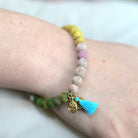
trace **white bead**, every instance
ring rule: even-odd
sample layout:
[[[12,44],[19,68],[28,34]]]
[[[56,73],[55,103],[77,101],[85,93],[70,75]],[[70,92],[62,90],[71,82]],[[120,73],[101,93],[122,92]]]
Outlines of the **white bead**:
[[[72,83],[69,87],[69,91],[77,94],[79,87],[77,85],[73,84]]]
[[[73,83],[79,86],[81,86],[82,82],[82,78],[79,76],[74,76],[72,80]]]
[[[86,68],[87,66],[87,60],[83,58],[80,58],[78,61],[78,66],[82,66]]]
[[[87,47],[85,43],[79,43],[77,46],[77,51],[82,51],[82,50],[86,51],[87,49]]]
[[[86,68],[85,68],[82,66],[78,66],[75,70],[75,75],[81,76],[82,78],[85,77],[86,72]]]

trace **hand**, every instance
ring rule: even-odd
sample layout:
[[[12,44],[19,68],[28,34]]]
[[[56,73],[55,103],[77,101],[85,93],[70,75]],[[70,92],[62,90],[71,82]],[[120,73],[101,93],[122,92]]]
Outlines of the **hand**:
[[[138,108],[137,103],[138,99],[137,95],[138,89],[138,49],[134,47],[128,46],[122,44],[118,44],[99,42],[87,40],[88,51],[88,62],[87,73],[82,85],[79,90],[78,95],[90,101],[97,102],[98,104],[98,108],[95,113],[91,116],[87,115],[84,111],[78,111],[74,114],[69,113],[67,110],[67,106],[66,104],[53,109],[58,115],[66,121],[72,126],[82,132],[91,137],[98,138],[125,138],[123,137],[130,138],[134,138],[137,136],[138,118]],[[55,84],[51,81],[49,89],[46,88],[47,92],[43,93],[42,96],[48,97],[58,95],[61,93],[60,86],[64,91],[65,87],[62,86],[64,80],[61,81],[59,75],[55,80]],[[57,74],[65,70],[56,70]],[[57,82],[58,85],[56,88],[54,87]],[[57,65],[61,60],[57,61]],[[66,80],[66,73],[64,76]],[[66,53],[68,51],[63,51]],[[72,77],[67,77],[68,78],[72,79],[70,78]],[[59,80],[60,84],[58,84]],[[67,87],[67,85],[63,85]],[[73,76],[73,69],[72,74]],[[40,92],[36,93],[39,94]]]

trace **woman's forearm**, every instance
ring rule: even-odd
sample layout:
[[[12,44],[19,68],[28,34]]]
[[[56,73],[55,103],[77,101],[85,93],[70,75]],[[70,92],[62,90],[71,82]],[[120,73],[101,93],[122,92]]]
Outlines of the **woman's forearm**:
[[[45,91],[49,88],[56,87],[59,89],[63,89],[67,87],[71,80],[71,77],[73,70],[76,66],[76,56],[75,49],[72,37],[68,33],[57,27],[41,20],[32,17],[1,9],[0,10],[0,31],[1,29],[0,36],[0,64],[1,62],[0,71],[0,87],[13,88],[31,92],[35,92],[39,91],[43,93]]]

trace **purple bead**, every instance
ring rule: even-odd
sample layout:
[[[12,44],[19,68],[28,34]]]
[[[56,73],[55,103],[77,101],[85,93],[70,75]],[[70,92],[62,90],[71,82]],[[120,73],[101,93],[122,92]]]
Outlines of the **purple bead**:
[[[78,56],[79,58],[83,58],[87,59],[87,55],[86,51],[82,50],[78,52]]]

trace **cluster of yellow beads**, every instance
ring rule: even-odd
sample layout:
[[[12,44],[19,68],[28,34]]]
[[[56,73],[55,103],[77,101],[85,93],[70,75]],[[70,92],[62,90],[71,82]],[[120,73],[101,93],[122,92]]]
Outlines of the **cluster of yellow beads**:
[[[74,25],[66,25],[68,26],[64,26],[61,28],[69,32],[73,37],[75,41],[75,45],[79,44],[80,43],[85,43],[86,42],[85,38],[84,38],[82,33],[79,28]]]

